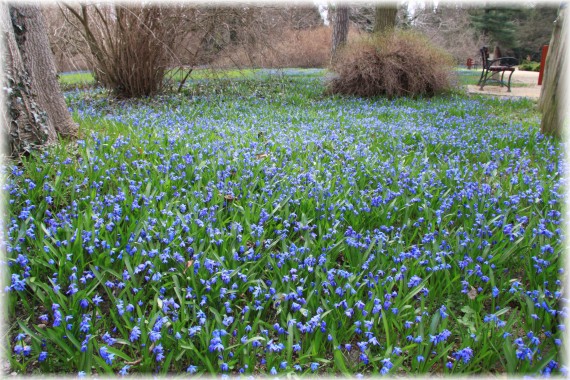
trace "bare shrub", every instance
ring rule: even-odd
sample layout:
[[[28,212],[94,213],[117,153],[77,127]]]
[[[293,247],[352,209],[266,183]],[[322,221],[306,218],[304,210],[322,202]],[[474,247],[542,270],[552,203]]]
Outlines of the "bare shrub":
[[[58,69],[63,70],[90,69],[101,83],[121,96],[140,96],[159,91],[163,85],[180,88],[195,67],[208,66],[213,68],[276,67],[322,67],[329,63],[330,29],[323,26],[317,6],[256,6],[241,4],[230,6],[195,6],[184,4],[165,6],[135,6],[131,4],[122,6],[99,3],[95,5],[51,6],[44,11],[49,17],[49,36],[53,50],[58,58]],[[127,22],[128,28],[121,26],[115,16],[121,8],[142,21],[138,26]],[[155,84],[150,90],[125,91],[124,88],[132,87],[134,79]],[[159,11],[160,21],[149,28],[140,12],[152,12]],[[166,81],[160,81],[159,77],[164,75],[165,67],[170,70]],[[156,69],[148,71],[141,66],[152,63]],[[149,52],[148,45],[137,46],[145,42],[152,42],[153,49]],[[144,77],[152,72],[157,73],[157,78]],[[132,63],[132,57],[136,57],[136,63]]]
[[[323,26],[319,27],[301,30],[289,29],[285,29],[278,35],[274,35],[262,44],[256,44],[256,46],[244,47],[239,47],[232,51],[228,51],[224,54],[215,62],[215,66],[220,67],[269,67],[274,68],[297,67],[303,68],[324,67],[329,63],[330,59],[331,33],[331,28]]]
[[[54,55],[57,72],[91,70],[90,60],[83,55],[88,48],[83,39],[74,27],[65,21],[65,18],[60,9],[57,5],[49,4],[41,7],[46,21],[47,32],[50,43],[50,47]]]
[[[90,56],[93,60],[93,69],[96,80],[120,97],[136,97],[152,95],[162,88],[164,76],[174,57],[172,49],[180,39],[180,28],[179,6],[143,5],[88,5],[82,4],[77,7],[67,6],[65,10],[67,19],[82,35],[89,49]]]
[[[234,38],[211,62],[212,66],[221,68],[236,67],[240,68],[249,67],[269,67],[273,68],[290,67],[322,67],[328,63],[330,46],[330,29],[324,26],[316,6],[285,7],[275,6],[257,6],[248,8],[251,13],[251,21],[234,32]]]
[[[425,37],[416,33],[408,31],[397,31],[391,33],[364,38],[353,42],[343,49],[331,69],[337,75],[328,83],[327,93],[366,97],[381,96],[393,97],[408,96],[430,96],[446,91],[452,87],[453,61],[451,57],[442,50],[431,45]]]
[[[332,27],[322,25],[311,29],[297,30],[288,27],[280,29],[279,33],[267,35],[264,41],[264,45],[251,46],[247,48],[239,47],[234,50],[227,50],[212,64],[216,67],[226,68],[231,67],[252,67],[285,68],[291,67],[310,68],[327,67],[330,63],[331,57]],[[349,29],[348,40],[349,45],[366,33],[351,25]]]
[[[325,67],[328,63],[330,59],[331,33],[331,28],[323,26],[305,30],[294,31],[290,30],[285,33],[282,40],[277,45],[277,50],[279,53],[278,61],[273,64],[277,67],[301,67],[305,68],[318,67]]]

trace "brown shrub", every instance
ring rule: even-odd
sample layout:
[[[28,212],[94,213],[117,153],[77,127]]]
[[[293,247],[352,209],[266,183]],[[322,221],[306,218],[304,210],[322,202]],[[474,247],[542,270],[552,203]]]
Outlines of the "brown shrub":
[[[453,61],[451,57],[442,50],[431,45],[427,39],[421,35],[407,31],[397,31],[387,34],[374,36],[349,43],[340,53],[330,69],[337,75],[328,84],[327,93],[332,94],[352,95],[364,97],[385,96],[390,98],[404,96],[431,96],[448,90],[452,87]]]
[[[180,35],[177,31],[181,25],[180,18],[176,17],[180,8],[173,6],[150,5],[141,2],[140,4],[118,5],[84,5],[74,6],[66,5],[64,15],[74,29],[80,31],[92,60],[94,75],[97,81],[114,92],[118,97],[138,97],[152,95],[161,90],[165,74],[173,59],[172,49],[180,39]]]
[[[331,28],[324,26],[316,28],[296,31],[290,30],[285,33],[281,41],[277,46],[280,58],[274,65],[281,67],[300,67],[305,68],[320,67],[324,67],[328,65],[330,60],[331,32]]]
[[[213,66],[226,68],[231,67],[241,67],[290,68],[294,67],[305,68],[327,67],[330,63],[331,53],[332,27],[320,26],[308,29],[298,30],[289,28],[272,35],[267,35],[263,42],[248,46],[240,46],[233,50],[224,52],[213,64]],[[349,44],[354,40],[358,40],[362,33],[355,28],[350,28],[348,38]]]
[[[213,64],[218,67],[265,67],[278,68],[297,67],[302,68],[325,67],[330,63],[331,28],[324,26],[300,30],[286,29],[281,33],[267,37],[264,41],[248,46],[241,46],[224,54]]]

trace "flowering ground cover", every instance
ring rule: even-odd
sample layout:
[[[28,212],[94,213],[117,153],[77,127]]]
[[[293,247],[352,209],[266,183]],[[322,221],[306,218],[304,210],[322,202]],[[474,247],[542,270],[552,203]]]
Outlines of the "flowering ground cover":
[[[66,94],[76,118],[81,124],[82,140],[33,155],[20,165],[7,167],[7,232],[2,240],[7,249],[11,282],[7,289],[11,370],[26,373],[132,374],[137,373],[372,374],[566,373],[559,358],[566,306],[562,294],[562,144],[538,133],[539,116],[530,100],[502,100],[456,94],[429,100],[324,98],[319,77],[292,77],[193,84],[182,94],[128,102],[111,101],[99,90]]]

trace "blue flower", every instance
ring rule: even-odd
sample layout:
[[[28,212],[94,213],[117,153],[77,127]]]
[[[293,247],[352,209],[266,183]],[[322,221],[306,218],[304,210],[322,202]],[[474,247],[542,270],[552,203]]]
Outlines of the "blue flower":
[[[25,289],[26,283],[25,279],[20,279],[20,275],[16,274],[12,274],[11,279],[12,283],[10,287],[12,289],[18,291],[24,291]]]
[[[95,306],[99,306],[100,304],[103,300],[97,293],[93,298],[92,300]]]
[[[134,326],[132,330],[131,331],[129,338],[131,342],[134,342],[138,340],[141,335],[141,330],[138,326]]]
[[[109,353],[107,347],[103,346],[99,349],[99,353],[100,355],[105,361],[108,365],[112,365],[115,355],[113,353]]]
[[[119,372],[119,375],[124,376],[126,376],[128,374],[128,370],[130,367],[130,365],[127,365],[123,366]]]
[[[470,347],[466,347],[466,348],[460,350],[454,353],[453,356],[456,360],[461,360],[466,364],[470,361],[473,356],[473,351]]]
[[[407,286],[410,288],[417,286],[421,283],[422,280],[423,279],[416,275],[413,275],[408,282]]]
[[[149,338],[151,342],[155,342],[161,339],[161,333],[153,330],[149,332]]]
[[[451,336],[451,332],[449,331],[450,330],[444,329],[441,333],[435,336],[431,335],[430,336],[430,342],[434,343],[436,345],[443,342],[447,341],[447,339]]]

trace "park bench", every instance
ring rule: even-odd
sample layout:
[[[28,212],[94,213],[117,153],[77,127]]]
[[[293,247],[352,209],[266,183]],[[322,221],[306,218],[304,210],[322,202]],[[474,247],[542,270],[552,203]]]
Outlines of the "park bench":
[[[518,65],[518,60],[513,57],[492,57],[495,59],[489,60],[489,52],[487,47],[480,48],[482,67],[482,72],[478,83],[481,91],[488,82],[498,82],[502,86],[507,86],[507,92],[511,92],[511,78],[515,70],[515,66]],[[504,82],[504,78],[505,72],[510,72],[507,83]],[[500,80],[496,78],[501,74]]]

